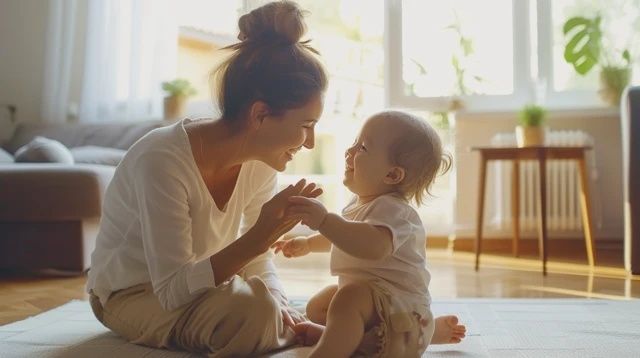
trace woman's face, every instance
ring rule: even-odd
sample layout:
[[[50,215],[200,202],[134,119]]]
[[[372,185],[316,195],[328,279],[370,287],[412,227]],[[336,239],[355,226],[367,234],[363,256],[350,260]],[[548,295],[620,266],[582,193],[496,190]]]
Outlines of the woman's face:
[[[259,134],[255,139],[259,143],[252,143],[258,146],[260,153],[259,159],[278,171],[284,171],[288,162],[292,160],[295,155],[303,146],[309,149],[314,148],[314,135],[315,125],[321,116],[323,109],[323,98],[322,94],[318,94],[302,107],[285,111],[282,115],[267,115],[261,123],[258,130]]]

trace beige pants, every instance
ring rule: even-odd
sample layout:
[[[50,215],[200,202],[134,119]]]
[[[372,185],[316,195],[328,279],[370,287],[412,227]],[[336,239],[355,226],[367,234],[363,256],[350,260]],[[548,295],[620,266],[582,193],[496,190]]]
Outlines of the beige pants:
[[[281,312],[278,304],[268,291],[263,281],[256,277],[251,277],[246,281],[237,276],[223,288],[211,289],[190,303],[170,312],[163,309],[153,292],[150,284],[143,284],[114,292],[103,307],[97,296],[92,294],[90,298],[92,309],[97,319],[105,326],[132,343],[158,348],[162,348],[208,354],[213,357],[244,356],[254,356],[293,344],[295,340],[291,329],[283,325]]]

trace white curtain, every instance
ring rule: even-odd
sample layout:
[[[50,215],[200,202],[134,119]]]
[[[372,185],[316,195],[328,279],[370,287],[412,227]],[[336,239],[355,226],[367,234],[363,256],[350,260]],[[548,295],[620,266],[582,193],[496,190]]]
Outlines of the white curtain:
[[[138,120],[162,117],[162,99],[161,82],[174,79],[176,71],[177,37],[178,33],[176,24],[171,15],[171,0],[88,0],[85,59],[79,109],[79,121]]]
[[[58,122],[63,122],[67,120],[69,102],[72,65],[72,57],[75,43],[76,23],[76,0],[50,0],[48,22],[47,27],[45,61],[41,115],[43,121]]]

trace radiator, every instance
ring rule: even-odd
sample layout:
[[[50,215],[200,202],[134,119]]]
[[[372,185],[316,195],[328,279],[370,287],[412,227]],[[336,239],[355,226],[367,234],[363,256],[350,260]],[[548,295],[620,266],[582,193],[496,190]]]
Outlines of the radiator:
[[[582,230],[582,222],[579,198],[580,183],[575,161],[567,160],[547,160],[547,227],[549,231],[557,231],[574,232]],[[494,178],[488,178],[493,182],[492,193],[487,193],[489,200],[487,210],[490,225],[499,231],[512,228],[511,198],[512,162],[503,161],[492,161],[492,167],[488,172]],[[538,168],[538,161],[520,161],[520,183],[520,212],[519,222],[521,231],[535,230],[537,226],[538,203],[537,199],[539,187]],[[550,131],[546,133],[545,145],[556,146],[570,146],[593,145],[593,137],[582,131]],[[516,142],[514,133],[502,133],[494,135],[490,143],[495,146],[515,146]],[[590,188],[592,193],[597,179],[597,175],[593,150],[587,152],[587,164],[590,181]],[[595,226],[600,226],[600,213],[592,213]],[[597,196],[592,194],[592,207],[599,212],[599,202],[595,202]]]

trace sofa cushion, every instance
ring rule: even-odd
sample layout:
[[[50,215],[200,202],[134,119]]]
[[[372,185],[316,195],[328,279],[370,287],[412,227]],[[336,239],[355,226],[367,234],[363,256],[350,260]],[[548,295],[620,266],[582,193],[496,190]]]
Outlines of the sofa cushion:
[[[43,162],[67,164],[73,164],[74,160],[68,148],[67,148],[61,143],[57,141],[43,137],[38,136],[32,140],[32,141],[18,149],[15,154],[15,162]]]
[[[6,151],[4,149],[0,148],[0,164],[14,163],[14,159],[13,156]]]
[[[126,153],[126,150],[105,147],[93,146],[83,146],[81,147],[71,148],[70,151],[76,163],[81,163],[96,164],[116,166],[118,165]]]

